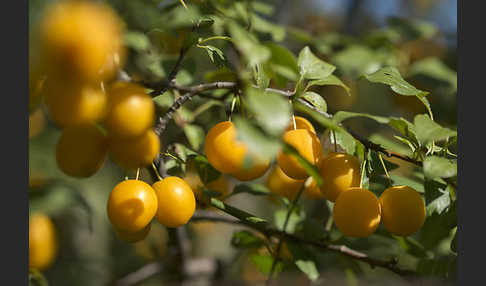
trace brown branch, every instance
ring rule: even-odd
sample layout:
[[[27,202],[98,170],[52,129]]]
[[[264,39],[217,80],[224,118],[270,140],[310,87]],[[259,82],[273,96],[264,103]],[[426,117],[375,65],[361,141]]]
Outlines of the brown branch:
[[[350,258],[364,262],[373,267],[380,267],[388,270],[403,276],[413,276],[416,272],[402,269],[397,266],[397,259],[385,260],[376,259],[368,256],[367,254],[354,250],[344,245],[328,244],[324,242],[310,240],[269,227],[262,228],[261,225],[257,226],[242,221],[238,219],[232,219],[217,213],[213,213],[197,211],[191,219],[191,222],[200,221],[208,221],[235,224],[240,224],[251,228],[262,233],[267,236],[271,237],[272,236],[287,239],[302,244],[313,246],[322,250],[335,252],[346,256]]]

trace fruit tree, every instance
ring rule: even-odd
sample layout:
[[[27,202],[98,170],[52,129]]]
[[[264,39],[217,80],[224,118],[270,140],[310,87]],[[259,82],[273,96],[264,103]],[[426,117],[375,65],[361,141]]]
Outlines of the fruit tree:
[[[306,285],[379,283],[374,285],[400,285],[431,278],[446,284],[454,284],[456,260],[457,131],[455,125],[457,84],[453,48],[446,46],[443,33],[433,24],[412,18],[390,18],[384,26],[373,22],[359,27],[348,20],[342,27],[334,18],[317,16],[310,1],[167,0],[163,1],[121,0],[97,1],[61,0],[53,1],[30,1],[29,94],[30,186],[29,259],[31,283],[50,283],[54,285],[193,285]]]

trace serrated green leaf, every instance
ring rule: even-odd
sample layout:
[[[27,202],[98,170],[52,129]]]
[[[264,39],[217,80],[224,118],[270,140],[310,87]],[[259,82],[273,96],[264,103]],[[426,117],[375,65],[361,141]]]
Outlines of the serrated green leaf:
[[[423,163],[423,167],[425,176],[429,178],[438,178],[436,177],[446,178],[453,177],[457,175],[457,161],[455,160],[445,158],[436,156],[430,156],[425,159]]]
[[[296,261],[295,262],[296,266],[304,273],[305,273],[308,278],[312,281],[316,281],[319,277],[319,273],[316,266],[314,261],[308,260],[298,260]]]
[[[263,245],[264,241],[260,238],[256,236],[251,232],[246,230],[234,232],[231,241],[231,243],[234,247],[239,248],[257,248]]]
[[[448,138],[457,136],[457,131],[451,130],[452,129],[442,127],[434,121],[430,119],[430,117],[424,114],[416,115],[414,119],[415,131],[417,138],[423,145],[431,141],[437,141],[444,140]]]
[[[308,91],[299,96],[311,104],[317,109],[323,112],[327,112],[327,106],[326,102],[322,97],[322,96],[316,93],[311,91]]]
[[[313,86],[318,85],[318,86],[333,85],[342,87],[346,92],[348,96],[351,96],[350,89],[350,88],[343,83],[339,78],[332,74],[322,79],[321,79],[309,81],[305,89],[306,90]]]
[[[260,65],[255,66],[253,70],[254,70],[254,77],[256,80],[258,87],[262,90],[266,89],[269,85],[270,81],[270,79],[267,75],[264,69],[262,64],[258,64]]]
[[[306,46],[300,51],[298,58],[298,63],[299,71],[302,77],[306,79],[322,79],[327,77],[333,73],[336,67],[318,58],[313,54],[308,46]]]
[[[363,76],[371,82],[375,83],[379,83],[388,85],[392,90],[401,95],[410,96],[417,96],[422,97],[428,94],[428,92],[419,90],[413,86],[403,79],[396,67],[384,67],[371,74],[366,74]]]
[[[287,100],[280,95],[271,92],[267,92],[251,87],[247,89],[246,96],[246,103],[248,107],[255,115],[258,123],[268,133],[275,136],[280,136],[285,129],[287,128],[291,113],[290,110],[290,105]]]

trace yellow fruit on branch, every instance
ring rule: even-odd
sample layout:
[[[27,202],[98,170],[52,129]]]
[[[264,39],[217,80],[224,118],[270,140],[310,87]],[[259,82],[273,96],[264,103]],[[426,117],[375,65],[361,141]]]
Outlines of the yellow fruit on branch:
[[[240,179],[246,181],[255,179],[263,175],[269,167],[269,160],[253,157],[251,160],[255,162],[249,168],[245,169],[244,162],[245,158],[248,154],[248,148],[244,143],[237,140],[237,130],[231,121],[224,121],[217,124],[210,129],[205,139],[205,153],[211,165],[216,169],[222,173],[231,174]]]
[[[107,213],[110,220],[113,225],[117,230],[134,233],[142,230],[149,224],[156,214],[158,206],[157,200],[157,196],[153,188],[148,184],[142,181],[136,180],[124,180],[114,187],[110,194],[107,205]]]
[[[319,140],[316,134],[306,129],[294,129],[296,130],[291,130],[284,133],[283,138],[284,142],[294,147],[298,153],[313,165],[317,166],[322,156],[322,148]],[[278,165],[287,176],[296,179],[305,179],[309,176],[305,169],[301,166],[296,157],[292,156],[292,155],[281,152],[277,158]]]
[[[107,143],[106,138],[102,131],[95,125],[88,125],[84,126],[68,127],[63,130],[61,136],[56,146],[56,159],[57,165],[61,171],[70,176],[80,178],[89,177],[98,171],[101,167],[106,157],[107,151]]]
[[[155,115],[155,107],[152,99],[149,95],[145,93],[145,89],[139,85],[127,82],[115,82],[109,89],[107,93],[109,98],[108,103],[108,112],[104,123],[110,134],[116,137],[136,137],[142,135],[146,131],[153,126]]]
[[[353,187],[359,186],[360,182],[360,165],[359,161],[356,157],[343,153],[329,153],[322,161],[320,165],[320,170],[323,181],[320,189],[326,199],[330,201],[335,202],[339,195],[347,189]]]
[[[109,79],[114,76],[116,71],[124,63],[125,53],[123,45],[123,22],[110,7],[99,2],[87,1],[60,1],[47,7],[39,22],[37,34],[43,65],[49,76],[56,79],[94,83]]]
[[[45,102],[50,116],[55,123],[61,128],[71,126],[81,125],[99,122],[103,119],[106,114],[107,102],[107,98],[100,86],[88,85],[82,85],[70,83],[63,83],[51,81],[53,80],[47,79],[42,92],[45,98]]]
[[[306,196],[311,199],[315,199],[316,200],[324,198],[324,196],[316,182],[313,178],[314,177],[308,177],[305,182],[305,187],[303,193]]]
[[[306,118],[299,116],[294,116],[295,120],[295,129],[306,129],[314,133],[316,133],[315,129],[311,122],[306,119]],[[292,119],[289,125],[286,130],[287,131],[289,131],[294,129],[294,123]]]
[[[282,171],[278,165],[275,165],[268,176],[266,181],[266,185],[271,192],[278,195],[288,198],[289,200],[293,200],[301,188],[304,184],[305,180],[297,180],[289,177]]]
[[[157,220],[164,226],[173,228],[186,224],[193,215],[196,207],[196,202],[194,194],[189,185],[185,181],[177,177],[172,176],[164,178],[164,179],[153,184],[153,188],[157,194],[158,202],[158,207],[156,215]]]
[[[333,209],[333,216],[334,222],[341,233],[342,233],[346,236],[355,237],[366,237],[372,234],[376,230],[379,225],[381,217],[381,208],[380,203],[375,194],[368,190],[357,187],[353,187],[346,190],[340,194],[335,203]]]
[[[50,267],[56,258],[58,251],[58,238],[56,229],[51,219],[46,214],[40,213],[33,213],[29,219],[29,267],[42,271]]]
[[[131,170],[143,167],[148,166],[156,159],[160,151],[160,141],[158,135],[152,130],[150,129],[140,136],[132,138],[120,138],[109,136],[108,142],[109,150],[109,154],[115,163],[127,170]]]
[[[393,234],[400,236],[408,236],[416,232],[421,228],[425,221],[426,215],[426,211],[424,201],[418,192],[412,188],[407,186],[394,186],[387,189],[381,194],[380,199],[382,214],[383,227]]]

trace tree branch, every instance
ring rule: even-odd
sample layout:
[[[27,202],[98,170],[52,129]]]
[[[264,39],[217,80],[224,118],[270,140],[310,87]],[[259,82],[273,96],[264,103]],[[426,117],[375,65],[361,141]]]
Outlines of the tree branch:
[[[373,267],[380,267],[386,269],[402,276],[406,276],[410,277],[417,273],[412,271],[402,269],[397,266],[398,261],[395,258],[390,260],[382,260],[369,257],[367,254],[354,250],[344,245],[328,244],[324,242],[308,240],[304,238],[278,230],[269,226],[267,222],[252,223],[247,217],[256,217],[251,214],[245,212],[213,198],[211,201],[211,205],[238,219],[238,220],[231,219],[225,216],[215,213],[210,214],[197,211],[191,219],[191,222],[196,221],[205,221],[203,220],[218,222],[236,224],[242,224],[262,233],[267,236],[279,237],[280,239],[284,238],[298,243],[312,246],[323,250],[335,252],[366,263]]]

